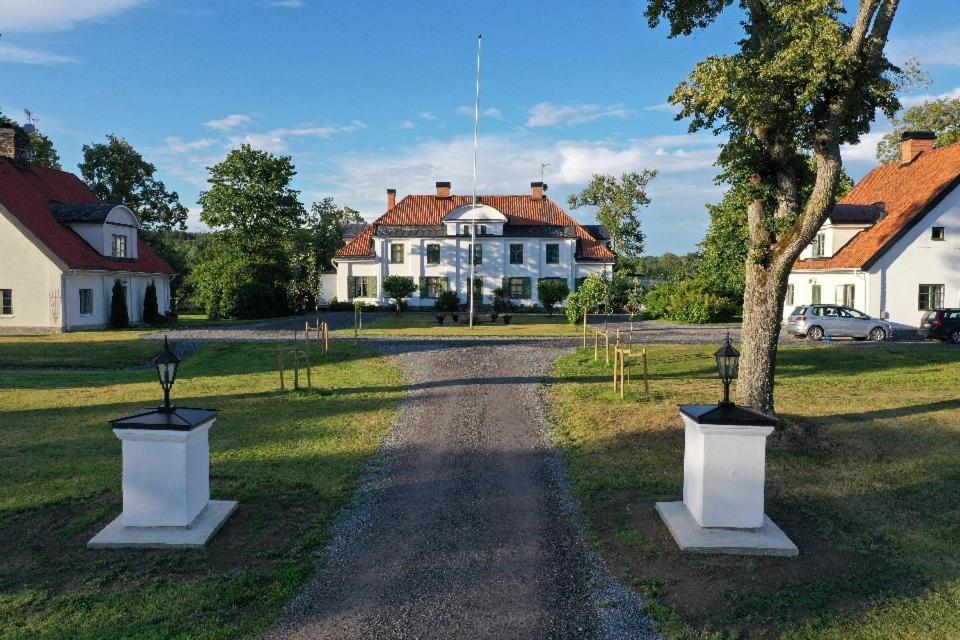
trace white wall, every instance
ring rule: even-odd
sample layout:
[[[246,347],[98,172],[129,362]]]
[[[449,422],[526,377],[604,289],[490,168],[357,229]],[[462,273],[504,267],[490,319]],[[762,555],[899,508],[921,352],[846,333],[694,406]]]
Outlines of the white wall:
[[[469,295],[468,285],[470,266],[468,251],[470,237],[448,236],[429,238],[389,238],[375,237],[374,247],[378,260],[337,260],[337,296],[340,301],[349,300],[348,276],[378,276],[378,285],[382,290],[382,278],[392,275],[411,277],[418,286],[420,277],[446,277],[450,290],[456,291],[465,303]],[[476,266],[475,275],[483,279],[483,299],[476,302],[484,304],[491,302],[494,288],[501,287],[504,277],[525,277],[531,279],[532,299],[513,301],[519,304],[536,304],[538,300],[536,291],[538,278],[555,277],[565,278],[571,290],[575,288],[575,280],[593,273],[611,272],[613,263],[575,263],[576,240],[569,238],[550,239],[482,236],[476,243],[482,247],[482,264]],[[436,265],[426,264],[428,244],[440,244],[440,263]],[[523,264],[510,264],[510,244],[523,244]],[[404,262],[396,265],[390,262],[390,248],[394,243],[404,247]],[[548,244],[559,244],[559,264],[546,264],[546,248]],[[434,306],[434,299],[422,297],[419,290],[408,302],[412,306]],[[375,299],[367,298],[365,302],[379,302]]]
[[[843,224],[833,225],[828,222],[822,226],[819,232],[824,234],[824,257],[830,257],[834,255],[854,237],[862,230],[866,229],[869,225],[862,225]],[[811,243],[800,253],[800,259],[809,259],[813,258],[813,248]]]
[[[13,300],[13,316],[0,316],[0,333],[28,333],[58,331],[62,329],[63,319],[59,295],[61,288],[61,269],[38,246],[25,236],[10,214],[0,207],[0,289],[11,289]]]
[[[170,310],[170,276],[126,273],[77,272],[64,275],[64,305],[67,329],[90,329],[107,327],[109,323],[113,287],[115,280],[119,279],[127,285],[127,306],[129,318],[132,323],[142,322],[143,303],[146,290],[151,281],[156,287],[159,313],[163,314]],[[91,289],[93,297],[93,312],[88,315],[80,315],[80,289]]]
[[[138,235],[138,221],[131,211],[125,206],[117,206],[110,211],[104,223],[69,223],[68,226],[78,233],[83,239],[102,255],[107,256],[112,256],[113,242],[113,235],[119,235],[127,237],[127,259],[135,259],[139,258]]]
[[[880,296],[883,309],[893,323],[917,327],[923,312],[918,309],[919,284],[944,284],[944,307],[960,307],[960,190],[955,190],[899,240],[871,267],[870,271],[882,280]],[[932,241],[931,232],[933,226],[945,227],[945,239],[941,241]]]
[[[845,285],[854,285],[854,308],[871,316],[879,317],[880,311],[875,295],[871,295],[871,279],[868,273],[858,271],[836,272],[819,272],[792,272],[788,279],[788,285],[794,285],[794,300],[792,305],[787,298],[784,305],[783,314],[785,319],[796,305],[813,304],[812,295],[814,285],[819,285],[821,289],[821,296],[820,303],[825,304],[842,304],[842,298],[838,298],[838,287]]]

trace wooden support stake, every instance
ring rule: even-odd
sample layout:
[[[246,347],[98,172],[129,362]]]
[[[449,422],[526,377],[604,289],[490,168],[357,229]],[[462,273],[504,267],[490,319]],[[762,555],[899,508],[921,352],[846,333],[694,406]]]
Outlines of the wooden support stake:
[[[327,322],[323,322],[323,327],[324,354],[327,355],[329,352],[329,327]]]
[[[609,336],[609,332],[604,332],[605,344],[605,363],[608,367],[610,364],[610,349]]]
[[[649,394],[648,372],[647,365],[647,358],[646,347],[644,346],[642,353],[642,364],[644,387],[644,393]]]
[[[281,345],[278,349],[278,363],[280,379],[280,389],[281,391],[285,390],[284,375],[283,347]]]
[[[312,389],[311,363],[310,352],[310,346],[309,333],[307,333],[305,341],[305,361],[306,369],[307,387]]]
[[[620,396],[622,400],[624,398],[625,386],[625,377],[624,373],[625,365],[625,352],[621,351],[620,364]]]
[[[594,361],[595,363],[598,359],[598,355],[599,335],[600,335],[599,331],[595,331],[594,357]]]
[[[584,310],[583,325],[583,348],[586,348],[586,337],[588,318],[588,310],[586,309]]]
[[[293,388],[298,391],[299,387],[299,353],[295,347],[292,353],[293,357],[294,371],[294,383]]]

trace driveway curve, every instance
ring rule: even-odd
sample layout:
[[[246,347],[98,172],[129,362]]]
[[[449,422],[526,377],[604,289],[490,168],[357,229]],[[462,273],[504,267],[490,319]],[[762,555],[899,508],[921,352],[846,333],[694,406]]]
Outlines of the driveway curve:
[[[335,526],[330,544],[320,552],[318,572],[267,637],[274,639],[359,638],[654,638],[637,596],[610,576],[596,552],[585,543],[564,473],[546,432],[543,392],[552,361],[569,350],[559,345],[504,341],[470,344],[404,341],[379,343],[378,349],[400,359],[412,387],[400,419],[367,472],[352,505]]]

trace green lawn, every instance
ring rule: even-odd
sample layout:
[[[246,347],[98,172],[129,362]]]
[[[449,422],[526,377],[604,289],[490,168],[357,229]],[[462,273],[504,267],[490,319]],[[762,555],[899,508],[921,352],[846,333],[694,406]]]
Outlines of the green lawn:
[[[239,509],[205,551],[87,550],[86,541],[120,512],[121,446],[105,421],[157,403],[160,395],[154,370],[91,371],[62,369],[0,372],[0,539],[5,543],[0,562],[0,638],[228,638],[256,636],[271,623],[309,575],[314,565],[312,551],[323,544],[329,527],[355,490],[355,479],[394,421],[406,386],[398,367],[361,349],[333,344],[331,357],[314,368],[313,377],[320,390],[278,392],[275,345],[209,345],[183,362],[173,396],[179,405],[218,408],[223,413],[211,432],[211,491],[214,498],[240,500]],[[115,358],[118,334],[82,334],[63,337],[3,339],[0,356],[6,363],[38,348],[51,365],[54,359],[47,346],[62,341],[103,363]],[[151,342],[133,361],[156,353],[157,342]]]
[[[780,350],[777,405],[786,426],[782,435],[768,440],[767,512],[799,545],[801,556],[790,559],[681,554],[654,509],[654,501],[681,499],[683,431],[676,404],[716,401],[721,393],[710,346],[659,346],[648,348],[652,393],[644,398],[635,367],[626,401],[614,397],[609,370],[588,349],[562,359],[556,364],[557,385],[552,388],[555,439],[564,454],[593,541],[619,577],[648,597],[648,608],[670,638],[914,639],[960,637],[960,400],[955,389],[960,372],[960,351],[945,345],[911,348],[883,345],[864,348],[793,348]]]
[[[360,331],[360,336],[409,336],[432,337],[455,336],[504,336],[527,337],[575,337],[579,334],[578,330],[568,323],[564,315],[560,313],[551,316],[535,314],[513,314],[510,324],[504,325],[502,317],[492,323],[489,314],[479,316],[481,322],[472,329],[464,324],[453,324],[450,314],[445,314],[445,321],[442,326],[437,323],[435,312],[414,312],[408,311],[399,316],[384,314],[370,321],[364,320],[363,327]],[[342,336],[353,336],[353,328],[339,330],[335,333]],[[460,313],[461,320],[467,317],[467,313]]]
[[[26,367],[47,368],[60,367],[83,368],[103,368],[114,369],[131,367],[148,363],[163,347],[155,341],[141,340],[144,330],[86,332],[35,336],[0,336],[0,367]]]

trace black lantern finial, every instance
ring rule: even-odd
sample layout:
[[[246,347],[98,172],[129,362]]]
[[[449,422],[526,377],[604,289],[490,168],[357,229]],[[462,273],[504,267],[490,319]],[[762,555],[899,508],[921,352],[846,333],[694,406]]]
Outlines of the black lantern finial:
[[[738,375],[739,361],[740,354],[733,346],[728,332],[722,347],[715,352],[719,376],[724,385],[724,397],[720,404],[727,407],[734,405],[730,400],[729,392],[730,384]]]
[[[180,360],[170,348],[166,335],[164,338],[164,349],[153,361],[157,369],[161,386],[164,392],[164,403],[161,410],[170,413],[172,409],[170,402],[170,391],[175,381]]]

